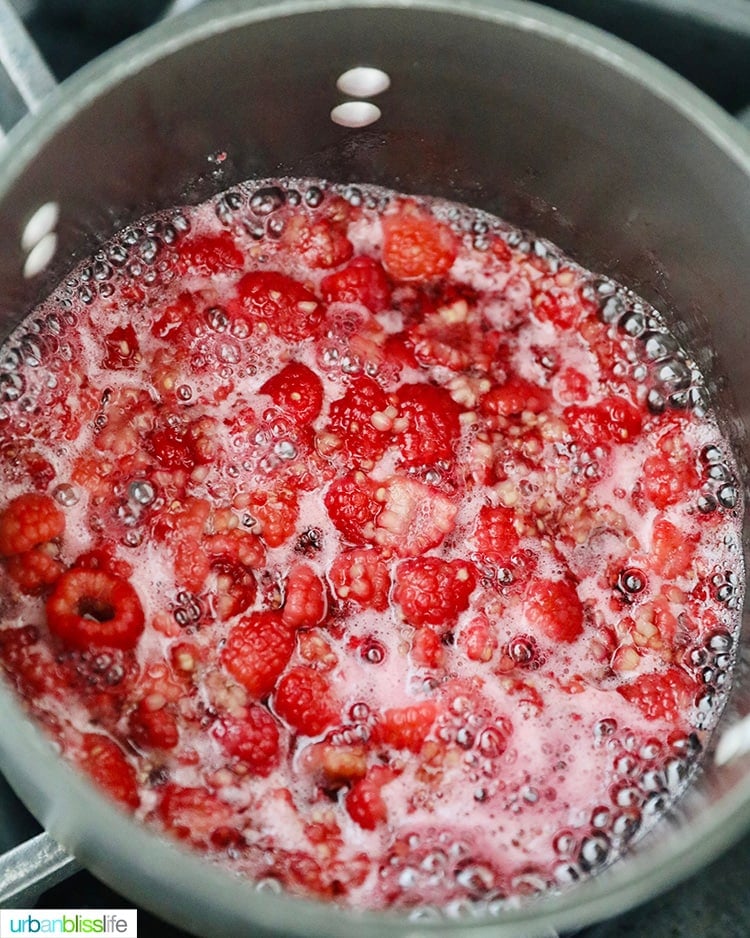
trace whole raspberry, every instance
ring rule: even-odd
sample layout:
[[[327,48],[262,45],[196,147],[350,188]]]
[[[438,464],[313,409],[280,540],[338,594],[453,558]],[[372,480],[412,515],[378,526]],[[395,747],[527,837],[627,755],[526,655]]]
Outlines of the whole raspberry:
[[[267,776],[275,768],[279,760],[279,735],[277,723],[271,714],[261,706],[253,705],[247,709],[247,715],[243,718],[227,715],[222,717],[213,727],[212,734],[219,742],[227,754],[243,763],[254,775]]]
[[[415,753],[419,752],[435,720],[438,710],[436,703],[430,699],[416,704],[404,707],[390,709],[383,712],[379,721],[376,725],[374,736],[376,741],[387,744],[397,749],[406,749]]]
[[[449,627],[454,624],[459,614],[468,607],[470,596],[476,584],[476,578],[473,566],[467,562],[459,560],[447,561],[434,557],[422,557],[404,561],[397,569],[394,598],[400,604],[406,621],[417,628],[426,625]]]
[[[287,665],[295,646],[295,631],[283,621],[280,612],[266,611],[251,614],[243,618],[229,632],[225,646],[221,654],[222,663],[229,673],[257,700],[268,695],[273,689],[279,676]]]
[[[140,797],[138,793],[136,772],[121,749],[108,737],[101,734],[90,733],[83,736],[80,766],[92,779],[112,797],[125,806],[134,809],[140,805]]]
[[[84,650],[95,648],[112,648],[129,649],[135,646],[144,628],[144,614],[138,595],[129,582],[103,570],[72,568],[59,578],[46,604],[47,621],[50,631],[67,645]]]
[[[26,552],[61,535],[64,531],[65,521],[63,513],[51,497],[34,493],[26,493],[12,500],[0,514],[0,555],[7,557]]]
[[[582,605],[574,585],[566,580],[541,580],[532,582],[528,592],[525,610],[529,622],[540,630],[546,637],[556,641],[569,642],[575,641],[583,631],[584,614]]]
[[[345,797],[345,807],[353,821],[366,830],[374,830],[378,825],[387,822],[387,809],[381,793],[382,787],[394,778],[396,774],[393,769],[386,766],[374,766],[367,773],[365,777],[355,782]]]
[[[330,684],[323,675],[309,667],[301,666],[292,669],[283,676],[278,684],[274,700],[274,706],[277,713],[281,718],[298,732],[310,736],[320,735],[328,726],[338,721],[338,715]]]
[[[309,565],[302,563],[296,563],[291,569],[286,580],[285,601],[282,616],[284,623],[294,629],[318,625],[325,617],[327,604],[325,586]]]

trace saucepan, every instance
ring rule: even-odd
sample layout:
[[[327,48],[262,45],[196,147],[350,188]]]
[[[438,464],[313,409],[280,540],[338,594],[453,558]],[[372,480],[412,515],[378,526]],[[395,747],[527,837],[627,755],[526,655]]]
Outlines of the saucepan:
[[[197,201],[244,178],[289,175],[378,184],[399,190],[443,196],[488,210],[557,243],[586,267],[622,281],[666,314],[703,365],[742,459],[750,454],[744,429],[750,424],[750,143],[749,134],[686,82],[627,45],[558,13],[517,0],[298,0],[235,2],[202,7],[178,21],[163,22],[82,70],[60,88],[52,88],[40,60],[16,28],[2,28],[6,111],[29,112],[10,132],[0,158],[0,327],[2,337],[81,259],[124,224],[161,207]],[[574,890],[492,917],[420,923],[398,914],[359,915],[328,905],[262,892],[166,842],[122,815],[61,760],[5,687],[1,687],[0,768],[43,826],[45,847],[61,869],[68,854],[137,904],[195,933],[209,936],[278,934],[339,936],[454,935],[533,936],[576,927],[617,913],[690,874],[727,846],[750,824],[750,744],[742,720],[750,711],[746,637],[733,691],[717,734],[721,759],[710,748],[700,774],[679,807],[624,859]],[[386,73],[389,89],[340,86],[340,75],[361,65]],[[33,216],[44,229],[27,235]]]

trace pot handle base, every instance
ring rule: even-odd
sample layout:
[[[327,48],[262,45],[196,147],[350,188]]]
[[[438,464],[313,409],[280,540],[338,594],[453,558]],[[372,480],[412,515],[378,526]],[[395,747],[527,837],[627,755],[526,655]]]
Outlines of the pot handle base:
[[[0,908],[5,909],[33,907],[41,893],[67,878],[82,868],[77,860],[69,854],[44,831],[0,856]]]
[[[34,113],[57,85],[56,81],[9,0],[0,0],[0,143],[8,131],[27,113]]]

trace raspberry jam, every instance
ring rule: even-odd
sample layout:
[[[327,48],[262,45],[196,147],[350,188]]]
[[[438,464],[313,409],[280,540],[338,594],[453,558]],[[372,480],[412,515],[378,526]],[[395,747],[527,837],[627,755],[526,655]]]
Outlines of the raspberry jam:
[[[703,377],[656,312],[624,288],[583,270],[553,247],[478,211],[436,200],[302,179],[246,184],[199,206],[157,215],[122,233],[76,270],[5,344],[0,375],[0,561],[4,567],[0,660],[9,680],[67,757],[141,820],[264,886],[366,908],[500,911],[532,895],[568,887],[610,863],[663,814],[687,784],[724,703],[733,664],[742,591],[741,504],[730,447],[708,405]]]

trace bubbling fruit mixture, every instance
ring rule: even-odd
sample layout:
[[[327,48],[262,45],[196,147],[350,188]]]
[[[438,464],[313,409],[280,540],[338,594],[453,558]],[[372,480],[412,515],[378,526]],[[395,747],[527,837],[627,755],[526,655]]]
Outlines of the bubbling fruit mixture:
[[[0,553],[3,570],[0,659],[10,681],[65,754],[139,819],[267,887],[336,900],[351,907],[493,911],[584,878],[608,863],[665,811],[685,785],[721,709],[732,668],[742,587],[739,498],[729,447],[707,405],[703,378],[653,310],[622,287],[584,271],[554,248],[478,211],[432,199],[307,180],[264,181],[229,190],[207,203],[146,219],[108,243],[23,324],[4,347],[0,380]]]

